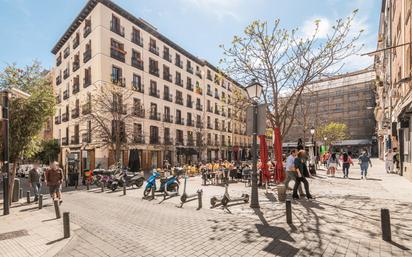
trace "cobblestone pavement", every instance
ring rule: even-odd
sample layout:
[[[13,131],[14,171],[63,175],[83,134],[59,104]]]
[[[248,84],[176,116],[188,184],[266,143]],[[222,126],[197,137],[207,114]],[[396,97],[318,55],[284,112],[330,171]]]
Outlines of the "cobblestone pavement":
[[[142,189],[128,190],[125,197],[121,191],[101,193],[99,189],[66,193],[62,208],[71,212],[71,220],[81,227],[68,245],[57,256],[412,256],[412,183],[397,175],[383,173],[383,162],[374,159],[374,166],[370,171],[369,180],[360,180],[359,171],[356,166],[351,169],[351,179],[327,178],[321,170],[318,176],[310,181],[315,200],[301,200],[293,202],[293,225],[288,225],[285,220],[285,204],[277,201],[276,193],[260,194],[261,210],[253,210],[244,204],[234,204],[226,208],[218,207],[210,209],[209,200],[210,196],[223,193],[222,186],[208,186],[202,187],[205,193],[204,208],[196,211],[196,202],[191,202],[180,208],[178,197],[162,201],[162,196],[152,201],[142,199]],[[390,208],[392,225],[392,243],[381,241],[380,226],[380,208]],[[239,195],[243,192],[250,192],[250,188],[241,183],[230,184],[229,194]],[[188,183],[188,193],[195,192],[197,188],[201,187],[199,178],[191,178]]]

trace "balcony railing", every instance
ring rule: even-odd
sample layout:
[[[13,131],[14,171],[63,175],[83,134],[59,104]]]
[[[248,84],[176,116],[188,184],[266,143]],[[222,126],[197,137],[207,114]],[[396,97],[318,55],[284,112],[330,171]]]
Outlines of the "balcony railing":
[[[70,48],[66,48],[64,51],[64,53],[63,57],[66,58],[70,55]]]
[[[149,51],[153,53],[154,54],[159,55],[159,47],[158,47],[154,45],[149,44]]]
[[[184,125],[184,119],[182,118],[176,117],[175,122],[176,124],[180,125]]]
[[[203,128],[203,123],[200,121],[196,121],[196,128]]]
[[[77,135],[73,135],[75,136],[71,136],[71,140],[70,143],[73,144],[79,144],[79,136]]]
[[[119,49],[117,48],[111,47],[111,57],[119,61],[124,62],[125,62],[125,51],[124,53],[123,49]]]
[[[62,59],[60,55],[56,60],[56,66],[58,66],[62,63]]]
[[[65,100],[69,98],[69,94],[68,90],[64,90],[66,91],[63,91],[63,100]]]
[[[163,96],[163,100],[165,100],[171,102],[173,101],[173,97],[172,94],[166,93],[164,93]]]
[[[213,129],[212,125],[208,123],[207,126],[208,129]]]
[[[82,142],[85,143],[91,143],[91,134],[89,133],[83,133],[82,136]]]
[[[159,90],[157,90],[150,88],[149,95],[157,98],[160,98],[160,94]]]
[[[158,136],[150,136],[150,144],[160,144],[160,141]]]
[[[142,93],[144,93],[144,85],[140,83],[139,83],[136,81],[132,81],[132,89],[135,91]]]
[[[152,120],[160,121],[161,119],[161,114],[156,112],[150,112],[150,114],[149,118]]]
[[[124,37],[124,27],[119,24],[120,23],[114,22],[112,19],[111,21],[111,25],[110,27],[112,32],[113,32],[123,37]]]
[[[79,69],[80,65],[80,62],[77,58],[77,60],[73,62],[73,67],[72,68],[73,72],[77,71]]]
[[[202,78],[202,74],[200,70],[196,70],[196,73],[195,74],[200,78]]]
[[[82,115],[86,115],[91,113],[91,104],[89,103],[85,103],[87,104],[82,105]]]
[[[57,95],[56,98],[56,102],[57,104],[61,103],[62,99],[61,100],[61,95]]]
[[[220,115],[220,111],[216,108],[214,111],[215,114]]]
[[[77,36],[73,41],[73,49],[76,49],[79,45],[80,40],[79,39]]]
[[[175,84],[179,86],[183,87],[183,82],[184,84],[183,80],[176,77],[175,80]]]
[[[193,108],[193,101],[191,101],[187,100],[186,103],[186,107],[191,108]]]
[[[68,113],[63,113],[62,116],[62,122],[67,122],[69,120],[69,116]]]
[[[202,111],[203,110],[203,106],[199,104],[196,104],[196,110]]]
[[[209,72],[207,75],[207,79],[211,81],[213,80],[211,75]]]
[[[186,125],[189,126],[193,127],[195,124],[194,120],[189,120],[191,119],[187,120],[186,121]]]
[[[176,59],[175,61],[175,65],[181,68],[183,68],[183,63],[180,59]]]
[[[194,90],[194,85],[188,81],[186,84],[186,89],[192,91]]]
[[[169,123],[173,123],[173,116],[169,115],[164,115],[163,120],[165,122]]]
[[[173,145],[173,138],[172,138],[169,136],[165,136],[164,139],[164,144],[167,145]]]
[[[165,51],[163,53],[163,59],[168,60],[166,61],[172,62],[172,55],[168,54],[170,53]]]
[[[89,76],[90,77],[85,77],[83,81],[83,87],[85,88],[91,85],[91,77]]]
[[[113,76],[115,75],[113,73],[111,76],[111,82],[116,85],[118,86],[125,87],[126,85],[125,78]]]
[[[194,70],[193,71],[193,67],[189,66],[186,67],[187,72],[188,72],[192,74],[193,74]]]
[[[149,73],[152,75],[159,77],[159,69],[156,67],[149,67]]]
[[[207,95],[212,96],[213,96],[212,91],[208,90],[207,91]]]
[[[176,96],[175,101],[176,104],[183,105],[183,98],[181,97]]]
[[[61,124],[61,117],[60,116],[56,116],[55,119],[55,123],[56,125]]]
[[[144,64],[143,60],[135,58],[132,58],[131,60],[131,64],[132,66],[141,70],[144,70]]]
[[[79,112],[80,114],[79,108],[75,108],[71,110],[71,118],[74,119],[79,117]]]
[[[207,112],[213,113],[213,108],[212,107],[208,107],[207,110]]]
[[[61,144],[64,145],[68,145],[68,138],[67,137],[63,137],[62,140]]]
[[[91,59],[91,50],[89,49],[90,50],[86,50],[83,54],[83,63],[85,63]]]
[[[219,100],[220,98],[218,94],[214,94],[216,95],[214,97]]]
[[[65,79],[69,77],[70,73],[68,68],[66,68],[63,72],[63,79]]]
[[[164,72],[163,75],[163,79],[168,81],[171,82],[172,82],[172,75],[170,73],[166,72]]]
[[[184,145],[184,141],[183,138],[176,138],[175,145],[178,145],[183,146]]]
[[[60,75],[56,77],[56,85],[57,85],[61,84],[62,80],[61,76]]]
[[[136,44],[142,47],[143,47],[143,38],[139,36],[135,35],[137,34],[132,33],[132,36],[131,41]]]
[[[141,106],[139,107],[135,107],[133,111],[133,115],[140,118],[145,118],[145,111],[143,107]]]
[[[75,94],[79,92],[80,90],[80,88],[78,80],[76,81],[78,82],[73,84],[72,93]]]
[[[219,125],[217,124],[215,124],[214,128],[215,130],[219,130]]]
[[[91,26],[85,26],[84,29],[83,33],[83,37],[86,38],[91,32]]]
[[[192,138],[188,138],[187,141],[187,146],[194,146],[194,139]]]
[[[142,134],[140,135],[134,135],[133,138],[133,143],[138,144],[145,144],[145,140],[143,135]]]

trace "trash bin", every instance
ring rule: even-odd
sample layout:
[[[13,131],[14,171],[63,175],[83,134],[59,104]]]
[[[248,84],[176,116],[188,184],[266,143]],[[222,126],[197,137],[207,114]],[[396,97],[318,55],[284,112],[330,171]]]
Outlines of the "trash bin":
[[[19,201],[20,187],[21,183],[20,185],[20,179],[16,178],[14,180],[14,186],[12,196],[12,202],[17,202]]]

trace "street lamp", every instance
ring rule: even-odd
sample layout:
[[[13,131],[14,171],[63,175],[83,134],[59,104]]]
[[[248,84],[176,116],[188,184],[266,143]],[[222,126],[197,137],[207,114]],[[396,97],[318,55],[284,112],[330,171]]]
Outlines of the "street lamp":
[[[258,123],[257,125],[258,107],[258,101],[261,95],[262,89],[262,85],[254,79],[252,81],[246,88],[249,98],[252,102],[253,110],[253,134],[252,157],[252,180],[251,197],[251,201],[250,208],[260,208],[259,203],[258,196],[257,173],[257,131]]]
[[[315,129],[316,128],[312,127],[311,126],[310,133],[312,137],[311,139],[312,141],[313,148],[314,160],[315,165],[316,163],[316,158],[317,154],[316,147],[316,142],[314,140]]]

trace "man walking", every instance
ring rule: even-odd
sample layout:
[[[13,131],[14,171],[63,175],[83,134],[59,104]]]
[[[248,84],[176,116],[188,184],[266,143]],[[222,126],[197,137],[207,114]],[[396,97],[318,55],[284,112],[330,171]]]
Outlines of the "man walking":
[[[36,163],[32,166],[34,167],[29,171],[29,185],[32,189],[33,187],[34,195],[35,195],[34,200],[35,202],[38,201],[38,196],[40,192],[41,188],[41,176],[39,166],[40,165]]]
[[[385,168],[387,173],[392,173],[394,170],[393,155],[394,157],[392,150],[393,149],[390,149],[386,152],[385,157]]]
[[[306,155],[305,150],[300,150],[297,155],[297,159],[296,157],[294,161],[295,170],[297,174],[297,176],[295,185],[293,189],[293,196],[292,194],[293,199],[299,199],[299,196],[297,195],[297,191],[300,186],[301,182],[304,184],[307,199],[312,199],[312,197],[309,190],[309,184],[304,175],[304,171],[305,159]]]
[[[290,153],[286,160],[286,170],[287,176],[285,180],[285,187],[287,191],[289,188],[289,184],[290,180],[294,180],[296,184],[297,182],[297,171],[296,173],[294,162],[297,155],[297,153],[296,149],[292,149]],[[303,191],[301,187],[299,187],[299,194],[302,195],[303,195]]]
[[[58,166],[58,162],[52,162],[49,169],[46,171],[46,175],[45,177],[46,181],[46,185],[49,187],[49,191],[50,195],[51,196],[53,201],[57,199],[58,199],[60,204],[62,202],[61,195],[61,191],[60,186],[61,188],[63,178],[62,171]]]

